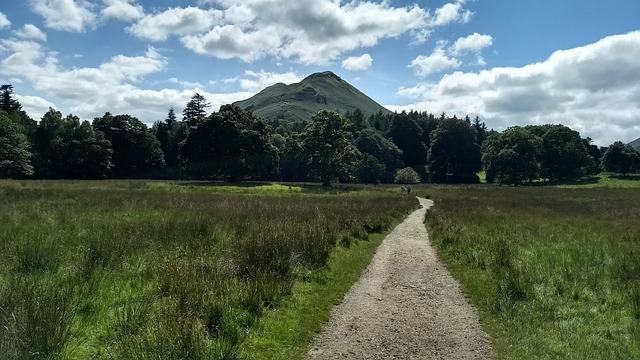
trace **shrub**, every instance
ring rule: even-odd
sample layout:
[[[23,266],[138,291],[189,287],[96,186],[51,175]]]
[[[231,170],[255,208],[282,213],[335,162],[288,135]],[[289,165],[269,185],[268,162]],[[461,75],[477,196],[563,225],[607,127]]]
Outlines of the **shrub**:
[[[394,181],[396,183],[403,183],[412,184],[419,183],[420,181],[420,177],[418,173],[413,169],[411,167],[407,167],[397,171]]]

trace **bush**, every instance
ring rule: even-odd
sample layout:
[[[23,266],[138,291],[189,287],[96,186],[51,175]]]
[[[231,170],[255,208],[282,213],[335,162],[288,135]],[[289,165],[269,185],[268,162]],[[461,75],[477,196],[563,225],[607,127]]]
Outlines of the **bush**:
[[[412,184],[419,183],[420,181],[420,177],[418,173],[413,169],[411,167],[407,167],[397,171],[394,181],[396,183],[403,183]]]

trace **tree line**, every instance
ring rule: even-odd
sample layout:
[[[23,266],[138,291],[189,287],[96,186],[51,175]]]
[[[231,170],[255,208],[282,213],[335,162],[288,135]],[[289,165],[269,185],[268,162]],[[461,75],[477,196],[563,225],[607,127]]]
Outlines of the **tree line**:
[[[590,139],[563,125],[535,125],[509,128],[502,132],[491,131],[478,117],[461,119],[423,112],[379,113],[367,116],[359,110],[342,114],[322,109],[305,123],[268,122],[234,105],[223,105],[218,111],[207,114],[210,104],[197,92],[187,103],[180,120],[171,107],[166,118],[149,127],[135,117],[126,114],[114,115],[108,112],[90,122],[51,109],[37,122],[28,116],[14,97],[12,85],[2,85],[0,97],[0,178],[64,179],[149,178],[168,179],[216,179],[229,181],[262,180],[299,182],[304,181],[320,181],[326,186],[334,182],[389,183],[394,182],[479,183],[478,172],[485,170],[487,182],[518,184],[540,179],[563,180],[595,174],[602,170],[617,172],[625,175],[640,168],[640,154],[629,145],[617,142],[605,148],[593,145]]]

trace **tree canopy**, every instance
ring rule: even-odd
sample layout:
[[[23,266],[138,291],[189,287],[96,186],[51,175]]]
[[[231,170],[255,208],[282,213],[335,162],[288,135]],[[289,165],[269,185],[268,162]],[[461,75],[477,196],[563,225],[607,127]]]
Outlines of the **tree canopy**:
[[[302,135],[302,147],[304,152],[308,157],[308,163],[312,174],[320,180],[324,186],[330,186],[330,184],[340,178],[349,178],[352,174],[353,169],[360,154],[358,150],[353,144],[353,135],[349,130],[351,126],[350,122],[339,114],[333,111],[321,110],[311,118]]]
[[[640,153],[631,146],[620,141],[616,141],[608,147],[602,158],[602,163],[606,171],[619,173],[625,176],[632,172],[640,169]]]
[[[431,146],[428,152],[428,170],[431,181],[438,183],[478,183],[479,179],[477,173],[481,168],[481,155],[480,148],[477,143],[477,137],[470,124],[462,120],[453,118],[440,121],[437,127],[431,134]]]

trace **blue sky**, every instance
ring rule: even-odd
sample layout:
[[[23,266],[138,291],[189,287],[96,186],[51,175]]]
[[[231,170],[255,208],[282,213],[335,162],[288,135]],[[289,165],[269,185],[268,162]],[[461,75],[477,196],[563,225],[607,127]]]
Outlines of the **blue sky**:
[[[34,0],[0,1],[0,83],[12,83],[18,98],[32,118],[38,119],[51,107],[89,120],[106,112],[132,114],[148,124],[165,117],[171,105],[179,113],[196,91],[206,96],[215,111],[220,105],[247,98],[274,82],[295,83],[313,72],[331,70],[389,109],[480,116],[490,127],[500,130],[512,125],[562,123],[590,137],[599,145],[607,145],[616,140],[630,141],[640,136],[640,0],[450,0],[446,1],[234,0]]]

